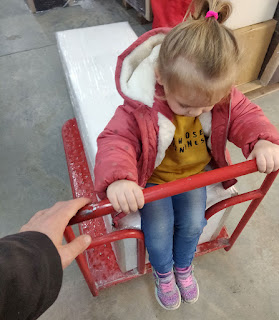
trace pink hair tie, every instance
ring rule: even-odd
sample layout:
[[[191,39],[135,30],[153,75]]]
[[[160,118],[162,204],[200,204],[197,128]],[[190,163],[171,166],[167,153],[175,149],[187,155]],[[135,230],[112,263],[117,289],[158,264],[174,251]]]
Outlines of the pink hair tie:
[[[218,13],[214,11],[208,11],[205,17],[206,18],[214,17],[217,21],[218,19]]]

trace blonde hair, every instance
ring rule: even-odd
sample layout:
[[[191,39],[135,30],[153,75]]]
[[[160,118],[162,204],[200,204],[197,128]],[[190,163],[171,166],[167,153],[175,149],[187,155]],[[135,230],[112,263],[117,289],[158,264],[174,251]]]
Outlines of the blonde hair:
[[[174,93],[182,90],[187,92],[187,88],[192,91],[196,90],[205,94],[209,100],[213,101],[217,91],[226,94],[229,92],[235,80],[236,72],[236,66],[240,58],[240,51],[236,40],[231,30],[222,24],[229,18],[233,7],[229,1],[213,0],[193,0],[189,9],[185,17],[188,16],[186,21],[182,22],[170,31],[163,40],[157,62],[157,69],[161,79],[164,84],[165,89]],[[218,13],[218,21],[213,17],[207,18],[205,17],[209,9]]]

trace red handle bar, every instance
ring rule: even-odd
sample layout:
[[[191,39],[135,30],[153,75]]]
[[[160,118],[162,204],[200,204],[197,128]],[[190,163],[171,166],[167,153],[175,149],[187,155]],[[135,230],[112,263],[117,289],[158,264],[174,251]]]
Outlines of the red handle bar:
[[[256,159],[248,161],[226,167],[217,169],[192,176],[174,181],[151,187],[143,190],[145,203],[147,203],[164,198],[185,192],[198,188],[210,185],[216,183],[228,180],[258,171],[257,168]],[[85,206],[78,211],[76,215],[70,220],[69,225],[73,225],[87,220],[103,216],[115,212],[108,198],[98,203],[93,203]]]

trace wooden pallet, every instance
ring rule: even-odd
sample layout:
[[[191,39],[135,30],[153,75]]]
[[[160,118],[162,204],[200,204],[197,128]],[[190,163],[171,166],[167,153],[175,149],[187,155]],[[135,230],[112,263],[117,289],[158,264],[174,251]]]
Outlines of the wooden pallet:
[[[279,83],[272,84],[265,86],[262,85],[260,80],[256,80],[251,82],[237,86],[237,87],[248,99],[253,100],[266,95],[275,91],[279,90]]]

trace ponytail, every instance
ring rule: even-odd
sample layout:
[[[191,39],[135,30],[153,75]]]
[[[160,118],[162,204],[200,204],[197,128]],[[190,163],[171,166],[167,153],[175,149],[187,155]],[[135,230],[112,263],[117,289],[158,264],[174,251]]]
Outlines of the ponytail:
[[[218,13],[218,20],[217,18],[218,23],[222,24],[230,17],[232,10],[232,5],[229,1],[211,0],[193,0],[184,18],[184,22],[185,21],[187,16],[194,20],[207,19],[206,16],[208,11],[213,11],[217,13]],[[191,13],[193,9],[194,13],[192,15]]]
[[[186,14],[187,19],[178,25],[169,32],[162,43],[158,59],[157,67],[161,77],[167,88],[173,91],[182,86],[185,87],[189,86],[195,89],[204,91],[208,95],[212,95],[215,90],[222,90],[229,91],[236,78],[236,67],[240,57],[240,51],[236,40],[232,31],[222,24],[229,18],[232,11],[232,6],[229,1],[213,0],[193,0]],[[209,15],[208,11],[213,11]]]

